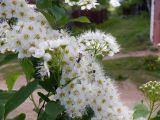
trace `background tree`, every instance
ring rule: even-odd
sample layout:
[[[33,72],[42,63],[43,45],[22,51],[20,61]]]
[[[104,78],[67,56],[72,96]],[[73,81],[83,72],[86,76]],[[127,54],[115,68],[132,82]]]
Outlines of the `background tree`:
[[[145,11],[149,13],[150,15],[151,9],[151,0],[123,0],[119,3],[121,3],[120,10],[121,8],[122,13],[126,15],[133,14],[138,14],[143,11]]]

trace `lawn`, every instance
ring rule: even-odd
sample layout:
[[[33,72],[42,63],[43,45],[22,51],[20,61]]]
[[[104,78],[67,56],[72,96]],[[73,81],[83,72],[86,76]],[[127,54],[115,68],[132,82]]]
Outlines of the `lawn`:
[[[153,62],[153,60],[149,60],[153,58],[154,57],[145,56],[147,57],[133,57],[123,58],[111,60],[103,61],[102,67],[103,66],[106,73],[106,74],[110,76],[114,79],[119,81],[124,80],[130,80],[134,82],[138,85],[140,85],[147,82],[147,81],[151,81],[160,80],[160,66],[159,62],[157,63]],[[153,70],[148,68],[148,66],[153,66],[157,68]]]
[[[85,30],[90,29],[94,29],[96,28],[104,31],[108,33],[110,33],[116,37],[118,42],[121,46],[121,52],[127,53],[126,52],[145,50],[148,49],[151,45],[149,38],[150,20],[149,16],[143,13],[144,14],[138,15],[125,17],[119,16],[115,16],[111,17],[105,22],[101,24],[96,25],[94,24],[90,26],[86,26],[79,28],[73,28],[72,30],[76,35],[78,32],[82,32]]]

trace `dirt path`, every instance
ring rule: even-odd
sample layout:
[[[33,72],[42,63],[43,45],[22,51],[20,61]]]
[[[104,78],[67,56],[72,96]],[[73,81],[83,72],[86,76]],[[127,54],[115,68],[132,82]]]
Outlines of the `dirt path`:
[[[138,57],[147,56],[151,55],[160,56],[160,52],[153,52],[148,50],[146,51],[139,51],[131,52],[124,54],[125,53],[120,53],[112,57],[105,57],[104,61],[105,60],[116,59],[130,57]]]
[[[116,82],[115,83],[117,86],[117,88],[119,92],[121,100],[123,101],[125,105],[126,105],[130,108],[133,109],[133,108],[135,104],[136,103],[142,101],[140,100],[144,100],[143,95],[139,90],[137,85],[136,84],[131,82],[132,81],[127,80],[126,81]]]

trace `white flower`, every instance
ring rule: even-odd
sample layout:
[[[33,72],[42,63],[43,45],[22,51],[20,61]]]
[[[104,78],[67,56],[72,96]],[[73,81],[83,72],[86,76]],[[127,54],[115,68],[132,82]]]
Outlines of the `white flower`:
[[[32,55],[37,58],[41,58],[45,55],[45,51],[42,49],[36,49],[34,54]]]
[[[74,5],[81,6],[81,8],[82,10],[87,9],[89,10],[93,8],[96,8],[96,5],[100,5],[97,3],[97,0],[83,0],[75,1],[69,0],[65,0],[65,4],[66,3],[71,6],[76,6]]]
[[[49,61],[51,59],[51,55],[49,53],[45,53],[43,57],[44,61]]]
[[[77,39],[78,39],[79,43],[83,43],[86,47],[85,49],[90,51],[94,53],[92,54],[103,54],[101,55],[105,54],[104,55],[112,56],[116,53],[119,52],[120,48],[116,41],[116,40],[111,34],[107,34],[98,30],[94,31],[96,32],[90,31],[84,32],[84,33],[80,35]]]
[[[95,117],[92,119],[99,120],[132,120],[132,115],[129,109],[122,104],[118,96],[119,96],[116,89],[113,84],[109,78],[105,76],[101,68],[96,62],[94,58],[90,56],[90,54],[83,52],[81,56],[79,52],[81,48],[77,42],[68,38],[63,38],[63,40],[68,41],[70,41],[68,45],[66,47],[64,51],[67,51],[67,53],[64,52],[63,62],[64,60],[66,64],[63,67],[62,72],[61,85],[57,90],[57,95],[56,93],[55,98],[60,100],[61,104],[66,108],[66,112],[68,113],[70,117],[81,117],[86,111],[86,107],[89,106],[91,107],[95,114]]]
[[[2,2],[0,4],[0,15],[3,17],[8,18],[15,17],[21,19],[23,19],[30,14],[27,13],[31,13],[28,11],[32,11],[27,7],[26,1],[25,3],[25,0],[2,0]]]

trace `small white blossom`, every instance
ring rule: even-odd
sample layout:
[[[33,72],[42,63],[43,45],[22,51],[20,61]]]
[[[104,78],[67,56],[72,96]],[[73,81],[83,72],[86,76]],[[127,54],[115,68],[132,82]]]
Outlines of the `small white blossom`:
[[[74,5],[78,6],[82,6],[81,7],[82,10],[87,9],[89,10],[93,8],[96,8],[97,5],[99,5],[99,3],[97,3],[97,0],[81,0],[77,1],[69,0],[65,0],[65,4],[66,3],[71,6],[76,6]]]
[[[93,52],[93,54],[99,54],[103,55],[103,53],[106,57],[106,55],[111,56],[112,56],[116,53],[119,52],[120,48],[116,41],[116,38],[111,35],[112,34],[107,34],[98,30],[94,31],[96,32],[90,31],[85,32],[78,37],[78,40],[79,42],[85,44],[83,45],[87,47],[85,49],[91,52]]]

